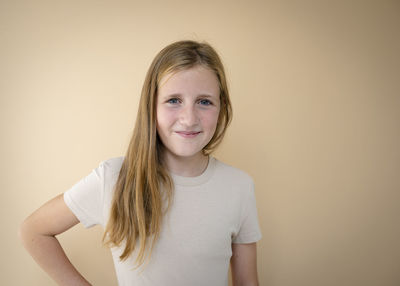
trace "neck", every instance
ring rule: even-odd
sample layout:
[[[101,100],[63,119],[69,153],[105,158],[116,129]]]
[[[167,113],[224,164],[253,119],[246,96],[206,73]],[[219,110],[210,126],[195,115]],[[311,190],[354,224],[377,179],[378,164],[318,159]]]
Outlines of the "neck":
[[[179,176],[190,177],[195,177],[201,175],[205,170],[208,166],[209,156],[203,155],[200,151],[199,153],[189,157],[184,157],[176,156],[168,152],[164,153],[164,160],[169,171],[174,174]]]

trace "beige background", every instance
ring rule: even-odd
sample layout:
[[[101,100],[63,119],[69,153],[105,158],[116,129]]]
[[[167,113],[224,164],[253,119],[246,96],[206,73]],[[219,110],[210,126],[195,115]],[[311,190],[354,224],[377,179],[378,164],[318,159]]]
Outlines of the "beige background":
[[[0,49],[1,187],[0,208],[2,235],[1,242],[0,285],[55,285],[22,248],[17,238],[17,226],[28,215],[47,200],[68,189],[105,159],[124,154],[135,119],[139,96],[146,71],[156,53],[172,41],[184,39],[206,40],[218,50],[226,66],[234,110],[234,120],[223,144],[214,155],[221,160],[247,171],[255,179],[257,203],[263,238],[258,244],[258,266],[260,285],[279,286],[400,286],[400,127],[400,1],[111,1],[2,1],[0,5]],[[79,225],[58,237],[73,263],[95,285],[116,285],[111,255],[101,244],[101,227],[88,230]]]

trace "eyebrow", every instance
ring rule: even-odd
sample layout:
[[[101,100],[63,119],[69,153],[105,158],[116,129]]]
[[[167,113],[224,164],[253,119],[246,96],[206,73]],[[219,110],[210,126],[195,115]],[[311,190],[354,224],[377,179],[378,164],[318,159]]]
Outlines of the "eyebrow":
[[[216,97],[208,94],[200,94],[196,96],[198,97],[213,98],[214,98]],[[166,97],[173,97],[177,96],[178,97],[182,96],[182,94],[178,93],[172,93],[174,94],[170,94],[163,96]]]

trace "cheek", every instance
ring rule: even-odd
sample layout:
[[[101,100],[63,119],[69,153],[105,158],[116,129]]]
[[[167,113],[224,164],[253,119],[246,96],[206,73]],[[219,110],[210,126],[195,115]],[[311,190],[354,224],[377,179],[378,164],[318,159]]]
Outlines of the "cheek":
[[[211,128],[215,128],[218,122],[219,111],[215,111],[211,113],[210,113],[203,117],[203,124],[208,127]]]
[[[164,125],[164,118],[163,120],[164,115],[163,111],[159,108],[157,108],[156,121],[157,132],[160,133],[161,133],[162,129]]]
[[[173,123],[174,119],[174,112],[169,111],[171,110],[160,108],[158,108],[157,113],[157,128],[166,128],[170,126]]]

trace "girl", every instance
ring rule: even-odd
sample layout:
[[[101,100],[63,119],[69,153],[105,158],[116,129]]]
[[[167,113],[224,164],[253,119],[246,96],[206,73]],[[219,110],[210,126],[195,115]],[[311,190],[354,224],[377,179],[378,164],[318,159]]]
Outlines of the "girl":
[[[256,261],[256,242],[262,238],[258,222],[253,180],[245,172],[223,163],[210,155],[221,141],[231,120],[232,112],[224,69],[218,54],[209,44],[192,41],[180,41],[169,45],[159,52],[150,66],[143,86],[136,123],[128,149],[124,157],[111,158],[100,163],[98,167],[64,193],[51,200],[38,209],[23,222],[20,229],[20,235],[25,247],[41,267],[60,285],[91,285],[71,264],[55,236],[65,231],[80,222],[87,228],[99,224],[104,227],[103,241],[111,249],[119,285],[160,286],[228,285],[228,268],[231,263],[233,285],[258,285]]]

